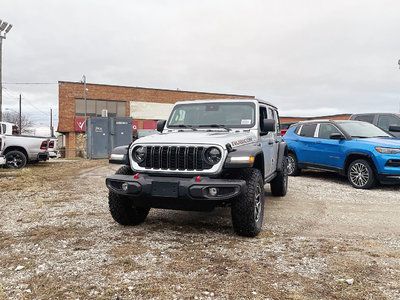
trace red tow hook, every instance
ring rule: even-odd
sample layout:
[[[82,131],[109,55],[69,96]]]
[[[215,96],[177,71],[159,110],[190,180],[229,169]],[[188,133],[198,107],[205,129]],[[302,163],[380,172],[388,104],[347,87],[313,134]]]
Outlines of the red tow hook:
[[[135,179],[139,179],[139,173],[136,173],[134,176]]]
[[[201,178],[200,180],[200,176],[197,176],[196,178],[196,182],[200,182]]]

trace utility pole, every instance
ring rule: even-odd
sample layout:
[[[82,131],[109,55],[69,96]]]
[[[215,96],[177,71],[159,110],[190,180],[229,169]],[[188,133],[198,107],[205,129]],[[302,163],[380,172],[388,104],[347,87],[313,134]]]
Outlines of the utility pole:
[[[81,83],[82,81],[84,85],[84,118],[85,126],[86,128],[86,123],[87,111],[87,107],[86,90],[86,77],[87,76],[83,75]]]
[[[2,121],[2,43],[3,39],[6,39],[6,34],[11,30],[12,26],[12,25],[2,21],[1,19],[0,21],[0,121]]]
[[[53,132],[53,128],[52,115],[52,108],[50,108],[50,136],[52,137],[54,136]]]
[[[19,127],[19,133],[21,136],[22,127],[21,129],[22,123],[22,104],[21,106],[22,102],[22,96],[20,93],[19,100],[19,125],[18,123]]]

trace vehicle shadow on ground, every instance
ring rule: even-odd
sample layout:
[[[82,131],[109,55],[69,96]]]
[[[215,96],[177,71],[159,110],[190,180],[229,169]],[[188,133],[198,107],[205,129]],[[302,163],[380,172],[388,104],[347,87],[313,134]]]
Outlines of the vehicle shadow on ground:
[[[333,172],[328,172],[316,170],[302,170],[301,174],[295,177],[297,177],[301,178],[302,177],[310,178],[320,180],[326,180],[332,182],[334,182],[341,185],[346,185],[350,187],[351,187],[351,185],[346,176],[343,176]],[[379,189],[387,191],[400,191],[400,184],[389,184],[391,185],[377,183],[375,187],[372,189]],[[290,177],[289,177],[289,183],[290,181]]]
[[[152,230],[157,230],[157,229],[177,231],[184,233],[195,234],[210,232],[222,234],[230,234],[234,235],[232,228],[231,221],[230,208],[227,207],[223,208],[216,208],[210,212],[184,211],[180,211],[157,209],[152,209],[148,217],[143,225],[146,226],[150,226]]]

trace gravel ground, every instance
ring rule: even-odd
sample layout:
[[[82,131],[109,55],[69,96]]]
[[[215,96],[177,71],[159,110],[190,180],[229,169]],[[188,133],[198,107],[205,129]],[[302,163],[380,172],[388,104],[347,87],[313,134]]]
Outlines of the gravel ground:
[[[319,172],[303,172],[302,176],[290,178],[288,196],[280,198],[272,197],[266,184],[264,227],[257,238],[244,238],[234,235],[231,225],[229,209],[216,209],[211,213],[183,212],[152,209],[144,224],[134,227],[124,227],[113,221],[108,211],[107,192],[104,182],[105,175],[115,172],[118,166],[110,165],[104,160],[96,161],[79,160],[73,161],[60,160],[37,164],[18,171],[0,170],[0,299],[149,299],[365,299],[400,299],[400,186],[380,186],[371,190],[356,190],[347,183],[346,179],[334,174]]]

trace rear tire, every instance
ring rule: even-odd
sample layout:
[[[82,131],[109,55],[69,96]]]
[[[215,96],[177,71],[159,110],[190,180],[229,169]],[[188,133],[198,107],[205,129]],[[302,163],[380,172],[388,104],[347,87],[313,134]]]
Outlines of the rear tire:
[[[367,189],[371,188],[376,185],[376,180],[375,175],[370,163],[363,159],[359,159],[352,162],[349,166],[347,173],[348,179],[353,187],[360,189]]]
[[[133,201],[130,197],[121,195],[110,191],[109,194],[109,207],[111,215],[115,221],[122,225],[137,225],[143,222],[146,218],[149,212],[150,208],[148,207],[136,207],[133,205]],[[133,175],[133,172],[129,166],[123,166],[114,174],[127,175]]]
[[[296,176],[300,174],[301,170],[298,166],[298,163],[296,155],[293,153],[289,153],[287,159],[287,171],[289,176]]]
[[[287,157],[284,157],[282,163],[282,170],[278,172],[277,176],[272,180],[270,184],[271,190],[273,196],[285,196],[287,192],[288,180],[287,159]]]
[[[24,167],[27,163],[27,158],[23,152],[16,150],[12,150],[14,151],[11,151],[6,154],[5,155],[6,162],[5,167],[11,169],[20,169]]]
[[[233,200],[231,210],[233,229],[238,235],[248,237],[254,237],[261,231],[264,214],[264,184],[261,172],[257,169],[244,169],[241,173],[239,177],[246,181],[247,188],[237,197]]]

